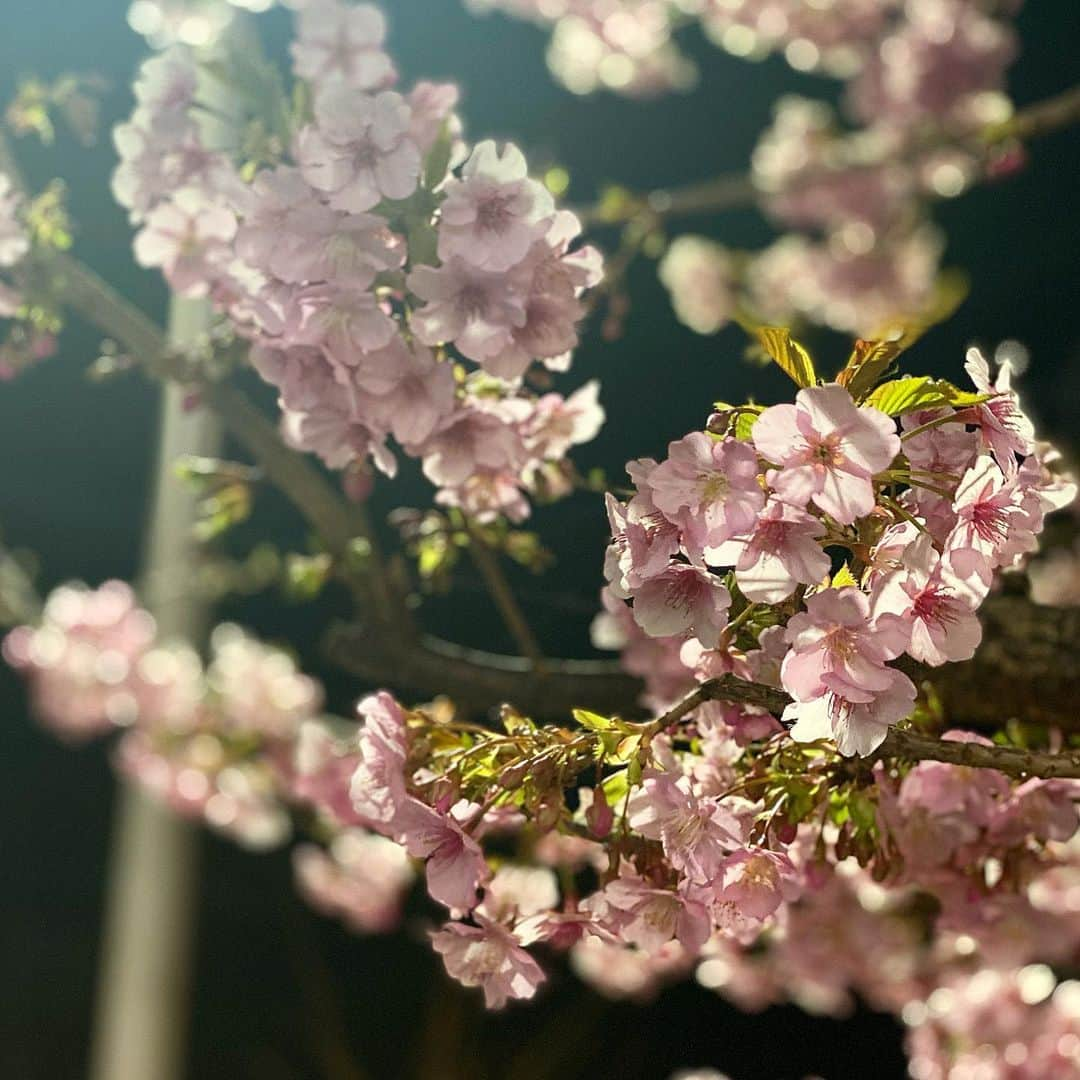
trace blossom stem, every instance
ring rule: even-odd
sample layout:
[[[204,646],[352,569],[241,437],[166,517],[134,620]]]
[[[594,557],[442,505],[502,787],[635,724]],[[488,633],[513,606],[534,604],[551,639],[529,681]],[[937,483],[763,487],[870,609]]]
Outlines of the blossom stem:
[[[915,428],[901,433],[900,437],[901,443],[947,423],[956,422],[964,422],[964,418],[962,414],[958,413],[952,413],[938,417]]]

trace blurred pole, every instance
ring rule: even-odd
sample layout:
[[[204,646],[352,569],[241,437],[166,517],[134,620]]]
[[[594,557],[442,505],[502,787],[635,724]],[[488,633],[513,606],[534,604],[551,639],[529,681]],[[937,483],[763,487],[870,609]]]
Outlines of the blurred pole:
[[[184,1070],[197,872],[197,835],[194,828],[130,783],[120,783],[110,864],[90,1076],[94,1080],[181,1080]],[[167,384],[162,390],[162,422],[155,484],[141,594],[156,618],[162,639],[181,637],[199,645],[209,629],[210,607],[194,587],[196,550],[191,534],[196,512],[194,496],[173,476],[173,463],[181,454],[217,455],[223,438],[215,417],[206,410],[185,411],[184,388]],[[169,339],[178,348],[194,343],[210,324],[208,302],[173,299],[170,311]]]

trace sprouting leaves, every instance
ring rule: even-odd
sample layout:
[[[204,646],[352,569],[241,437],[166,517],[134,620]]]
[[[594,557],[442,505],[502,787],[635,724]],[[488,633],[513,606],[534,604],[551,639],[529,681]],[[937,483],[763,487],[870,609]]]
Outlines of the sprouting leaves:
[[[982,403],[988,399],[988,395],[965,391],[942,379],[935,380],[927,376],[909,376],[883,383],[871,392],[865,399],[865,403],[891,416],[900,416],[913,411],[946,407],[961,408]]]
[[[54,180],[38,195],[28,203],[25,214],[26,226],[36,246],[61,251],[67,250],[72,246],[73,240],[71,221],[66,208],[66,186],[61,180]]]
[[[5,120],[15,134],[20,136],[33,135],[46,145],[51,145],[56,139],[55,113],[83,146],[90,146],[95,143],[99,127],[100,111],[100,100],[107,88],[107,83],[100,75],[65,73],[49,84],[35,77],[21,80],[15,97],[6,110]]]
[[[437,139],[429,151],[423,163],[423,186],[427,191],[432,192],[445,180],[450,167],[454,138],[448,121],[444,121]]]
[[[199,495],[198,518],[194,528],[196,538],[204,542],[214,539],[249,518],[253,507],[252,485],[259,477],[259,471],[239,463],[189,455],[179,459],[174,467],[176,475]]]
[[[812,357],[806,348],[792,338],[790,330],[786,328],[765,326],[756,329],[755,334],[768,356],[800,387],[815,386],[818,380]]]
[[[836,382],[846,387],[856,402],[861,402],[890,371],[895,360],[903,350],[897,341],[870,341],[859,339],[855,344],[846,366],[837,374]]]
[[[286,558],[283,584],[285,593],[290,599],[301,601],[311,600],[319,595],[331,576],[334,561],[327,553],[320,553],[309,556],[291,552]]]

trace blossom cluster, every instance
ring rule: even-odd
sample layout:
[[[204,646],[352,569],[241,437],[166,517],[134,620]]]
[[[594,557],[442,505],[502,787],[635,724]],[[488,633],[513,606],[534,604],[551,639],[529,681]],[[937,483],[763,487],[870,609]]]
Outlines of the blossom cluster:
[[[299,10],[291,52],[295,77],[311,89],[311,115],[288,120],[264,149],[268,164],[243,160],[245,115],[225,121],[205,107],[214,76],[190,50],[176,46],[145,63],[135,86],[137,111],[115,134],[120,157],[113,190],[140,229],[134,247],[140,264],[161,268],[175,293],[209,297],[236,334],[251,343],[253,366],[279,390],[286,440],[337,468],[363,472],[370,463],[390,475],[398,465],[387,439],[420,463],[443,505],[460,507],[481,521],[501,514],[518,521],[529,514],[528,493],[566,490],[564,458],[571,446],[593,438],[604,418],[593,383],[570,395],[532,392],[524,381],[532,368],[567,371],[585,311],[582,294],[601,279],[601,262],[595,249],[574,247],[582,227],[529,172],[521,150],[486,139],[469,148],[462,139],[455,86],[422,82],[403,94],[385,44],[386,22],[373,5],[320,0]]]
[[[470,0],[480,12],[495,9],[552,27],[548,59],[555,76],[577,94],[603,88],[637,96],[687,88],[696,79],[692,62],[680,52],[672,33],[688,19],[698,19],[709,38],[736,56],[754,59],[779,51],[796,70],[820,72],[844,80],[843,120],[830,104],[797,96],[783,96],[753,153],[751,179],[766,215],[786,233],[764,250],[748,255],[731,252],[703,236],[676,237],[660,269],[679,317],[698,333],[713,333],[732,319],[737,307],[750,308],[761,320],[785,324],[806,320],[864,336],[875,336],[932,306],[944,244],[927,211],[929,200],[958,196],[980,177],[1017,167],[1015,148],[992,153],[977,148],[979,134],[1008,120],[1013,109],[1004,92],[1006,70],[1017,54],[1016,35],[1007,20],[1018,4],[978,6],[962,0],[684,0]]]
[[[155,624],[126,584],[112,580],[93,590],[81,585],[61,586],[48,597],[39,625],[18,627],[3,640],[3,657],[28,680],[33,708],[42,722],[66,741],[80,741],[119,728],[123,733],[114,754],[118,769],[151,791],[177,813],[204,822],[249,847],[262,848],[283,842],[291,828],[281,800],[282,770],[304,725],[320,716],[323,694],[317,683],[300,673],[288,654],[260,643],[236,627],[225,623],[212,635],[210,662],[205,666],[189,645],[159,641]]]
[[[1069,781],[1010,781],[999,773],[926,761],[908,769],[880,765],[853,786],[819,784],[831,758],[791,745],[774,720],[719,703],[704,704],[661,733],[582,712],[577,730],[544,729],[508,712],[501,732],[459,721],[444,703],[411,710],[383,691],[358,704],[359,729],[321,714],[321,690],[286,657],[228,625],[215,631],[206,669],[188,648],[157,643],[153,623],[126,586],[112,581],[95,590],[66,585],[49,597],[40,625],[13,631],[3,653],[28,679],[35,707],[45,723],[71,738],[120,727],[119,767],[175,809],[256,848],[284,841],[293,820],[312,835],[293,852],[298,887],[316,909],[361,933],[386,933],[400,924],[406,897],[418,879],[444,915],[429,936],[452,978],[481,990],[490,1008],[534,996],[560,954],[577,974],[606,996],[645,1001],[670,981],[690,976],[750,1011],[789,999],[814,1012],[843,1014],[856,994],[907,1023],[914,1075],[952,1078],[968,1058],[1017,1069],[1001,1075],[1035,1079],[1076,1064],[1080,1050],[1074,983],[1057,984],[1051,969],[1080,959],[1080,853],[1076,783]],[[810,769],[802,783],[820,799],[799,814],[749,782],[773,756],[787,770]],[[779,650],[766,643],[753,666],[763,675]]]
[[[835,383],[803,386],[793,404],[743,407],[743,423],[716,413],[709,429],[671,442],[666,459],[630,462],[635,495],[626,503],[607,497],[613,541],[607,550],[605,606],[617,621],[622,600],[633,604],[621,617],[628,644],[639,634],[662,640],[667,664],[629,658],[630,669],[680,689],[679,669],[702,678],[728,672],[781,686],[795,701],[786,714],[796,740],[833,739],[843,754],[868,755],[883,741],[889,726],[913,712],[917,688],[890,663],[902,655],[932,667],[972,658],[982,635],[976,613],[1001,569],[1016,568],[1034,550],[1047,513],[1074,500],[1076,484],[1050,471],[1056,452],[1038,441],[1011,385],[1011,368],[1005,363],[994,381],[983,354],[972,348],[966,366],[976,391],[967,392],[920,377],[883,383],[856,402],[847,386],[849,369]]]

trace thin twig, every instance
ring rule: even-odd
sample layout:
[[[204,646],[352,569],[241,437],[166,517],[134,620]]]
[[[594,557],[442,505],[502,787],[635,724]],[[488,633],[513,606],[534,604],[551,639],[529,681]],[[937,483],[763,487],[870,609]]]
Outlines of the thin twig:
[[[470,523],[466,525],[470,542],[469,547],[470,555],[479,570],[504,622],[522,653],[530,662],[535,671],[543,667],[543,653],[537,639],[522,610],[510,585],[503,572],[496,554],[478,529]]]

